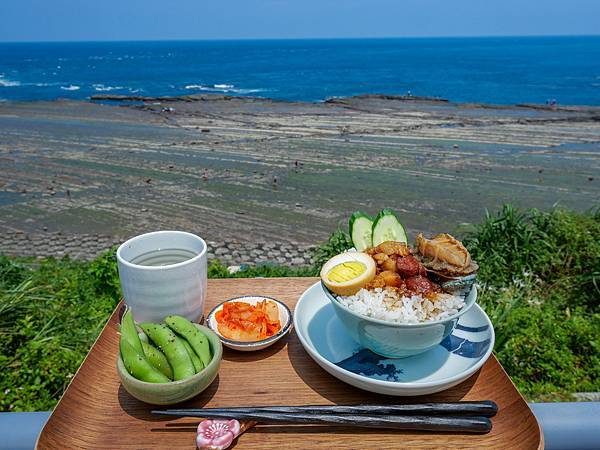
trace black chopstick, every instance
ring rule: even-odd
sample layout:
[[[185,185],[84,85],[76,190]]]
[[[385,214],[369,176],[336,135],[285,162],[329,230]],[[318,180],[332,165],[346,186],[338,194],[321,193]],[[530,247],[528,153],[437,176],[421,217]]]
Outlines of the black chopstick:
[[[156,414],[210,418],[234,418],[240,420],[250,420],[265,424],[306,424],[329,425],[343,425],[372,428],[381,428],[399,430],[409,430],[455,432],[486,433],[491,430],[491,422],[488,417],[449,416],[393,415],[386,416],[358,415],[316,414],[254,412],[248,413],[226,411],[216,412],[208,412],[202,409],[191,412],[187,410],[184,414],[180,411],[152,411]]]
[[[463,415],[493,417],[497,411],[497,406],[493,401],[487,400],[485,401],[410,404],[382,405],[323,405],[301,406],[271,406],[189,409],[170,409],[164,411],[177,415],[185,416],[191,413],[198,417],[205,417],[201,415],[214,412],[228,414],[233,417],[238,413],[289,413],[312,414],[341,414],[394,415]],[[158,414],[162,411],[153,411]]]

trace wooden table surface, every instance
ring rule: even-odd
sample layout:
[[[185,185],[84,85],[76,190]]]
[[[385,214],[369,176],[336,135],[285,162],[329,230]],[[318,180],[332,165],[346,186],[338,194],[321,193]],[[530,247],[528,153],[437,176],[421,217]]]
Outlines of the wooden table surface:
[[[281,448],[478,448],[543,448],[543,436],[535,417],[494,356],[474,375],[456,387],[434,395],[413,398],[384,396],[363,391],[341,382],[324,371],[305,353],[293,329],[289,336],[263,351],[246,353],[225,349],[219,375],[208,389],[180,407],[213,407],[275,405],[385,403],[475,400],[492,399],[499,405],[499,412],[492,420],[494,429],[486,435],[421,432],[403,432],[342,427],[298,426],[258,426],[243,434],[231,448],[241,449],[252,448],[268,449]],[[37,448],[113,448],[195,448],[195,430],[199,421],[193,418],[172,418],[151,415],[153,407],[133,398],[121,387],[116,368],[118,345],[118,312],[117,308],[59,402],[38,438]],[[303,291],[315,282],[315,278],[282,278],[278,279],[243,279],[209,280],[205,312],[221,301],[237,296],[255,294],[275,297],[285,302],[292,310]]]

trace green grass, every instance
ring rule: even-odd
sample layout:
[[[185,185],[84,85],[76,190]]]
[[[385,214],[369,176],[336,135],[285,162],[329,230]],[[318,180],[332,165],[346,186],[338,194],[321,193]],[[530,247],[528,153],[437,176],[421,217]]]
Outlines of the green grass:
[[[26,260],[0,257],[0,390],[0,411],[45,410],[53,407],[102,328],[118,299],[116,280],[107,263],[107,256],[90,263],[64,259],[59,261],[50,258],[42,261]]]
[[[530,400],[568,400],[573,392],[600,391],[600,212],[578,213],[558,208],[545,212],[535,210],[521,211],[506,206],[495,214],[488,216],[463,237],[473,256],[481,265],[479,274],[480,294],[479,301],[493,321],[497,337],[495,353],[522,393]],[[41,260],[0,256],[0,392],[0,411],[46,410],[53,407],[113,310],[120,296],[116,264],[112,251],[90,262],[48,258]],[[336,230],[328,241],[316,249],[314,267],[294,269],[281,266],[251,267],[232,276],[239,277],[315,276],[321,264],[331,256],[349,247],[350,243],[344,230]],[[231,277],[225,266],[213,260],[209,266],[209,278]]]

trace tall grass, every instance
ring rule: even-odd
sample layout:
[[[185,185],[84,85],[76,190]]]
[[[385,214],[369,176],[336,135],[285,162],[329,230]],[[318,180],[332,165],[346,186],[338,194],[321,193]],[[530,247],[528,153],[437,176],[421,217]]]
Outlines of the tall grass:
[[[482,262],[479,274],[480,279],[493,283],[506,283],[525,273],[537,276],[546,281],[558,280],[567,281],[575,287],[579,284],[584,288],[593,287],[599,293],[597,283],[600,270],[600,211],[593,211],[583,214],[579,214],[560,208],[555,208],[548,212],[542,212],[537,210],[521,211],[516,210],[510,205],[505,205],[500,212],[494,215],[487,213],[484,221],[475,227],[475,231],[466,237],[465,242],[475,259]]]
[[[594,211],[582,214],[559,208],[544,212],[535,210],[519,211],[508,205],[495,213],[488,213],[482,222],[463,238],[473,256],[479,263],[480,303],[493,321],[497,337],[495,353],[520,390],[531,400],[568,400],[571,392],[600,390],[600,212]],[[91,262],[49,259],[41,260],[0,257],[0,406],[0,411],[45,410],[53,407],[115,306],[120,296],[116,263],[113,250]],[[209,265],[209,276],[213,278],[234,277],[305,276],[317,274],[322,263],[331,256],[349,248],[351,242],[343,230],[336,230],[329,241],[315,249],[314,266],[303,268],[276,266],[252,267],[232,275],[216,260]]]

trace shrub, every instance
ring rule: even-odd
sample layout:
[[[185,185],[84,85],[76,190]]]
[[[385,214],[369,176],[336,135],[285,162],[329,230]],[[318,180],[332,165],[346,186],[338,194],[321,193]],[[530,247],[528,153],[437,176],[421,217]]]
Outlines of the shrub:
[[[479,302],[490,316],[496,331],[495,353],[521,392],[530,399],[556,400],[567,399],[570,392],[600,390],[600,292],[598,285],[600,270],[600,216],[598,212],[578,213],[560,208],[555,208],[547,212],[535,210],[520,212],[508,205],[495,215],[487,215],[485,220],[464,240],[474,258],[481,264],[478,278],[480,285]]]

